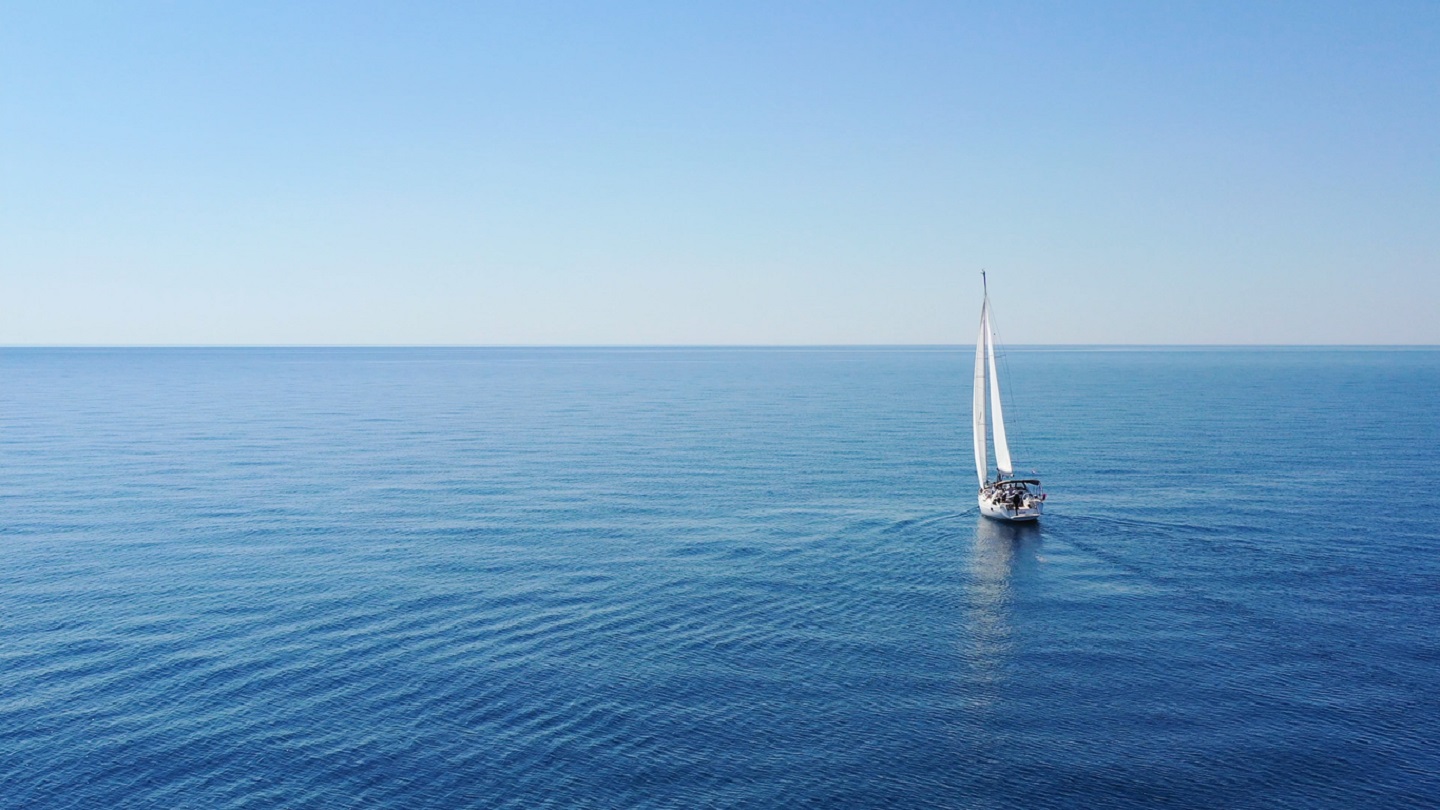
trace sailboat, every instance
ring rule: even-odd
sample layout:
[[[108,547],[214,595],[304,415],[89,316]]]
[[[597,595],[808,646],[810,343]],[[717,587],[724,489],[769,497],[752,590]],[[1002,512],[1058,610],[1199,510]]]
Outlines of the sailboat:
[[[982,515],[999,520],[1013,522],[1035,521],[1041,516],[1045,496],[1039,480],[1032,478],[1015,478],[1005,430],[999,381],[996,370],[993,328],[991,322],[987,285],[982,271],[982,284],[985,290],[975,357],[973,415],[973,432],[976,469],[979,482],[978,504]],[[987,442],[987,426],[993,432],[996,473],[993,480],[990,476]],[[987,380],[989,409],[993,416],[987,421]]]

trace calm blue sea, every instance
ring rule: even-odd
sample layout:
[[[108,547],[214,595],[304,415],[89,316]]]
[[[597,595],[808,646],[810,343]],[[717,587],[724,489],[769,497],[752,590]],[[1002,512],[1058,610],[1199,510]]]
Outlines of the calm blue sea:
[[[1005,356],[1014,455],[1045,478],[1049,511],[1039,527],[1007,528],[977,516],[969,435],[970,349],[0,349],[0,808],[1193,808],[1440,807],[1440,349],[1013,349]]]

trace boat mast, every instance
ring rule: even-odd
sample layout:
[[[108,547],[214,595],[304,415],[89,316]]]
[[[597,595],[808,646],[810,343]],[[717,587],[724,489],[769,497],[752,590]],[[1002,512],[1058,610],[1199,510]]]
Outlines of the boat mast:
[[[988,295],[982,304],[979,333],[977,337],[974,372],[973,415],[973,436],[976,470],[980,487],[983,488],[988,482],[988,462],[986,424],[986,354],[985,349],[988,326]],[[984,274],[982,270],[982,286],[984,283]]]
[[[988,310],[988,294],[987,292],[985,326],[989,373],[991,422],[994,444],[994,452],[997,468],[997,480],[1013,474],[1013,466],[1009,451],[1001,403],[1001,393],[995,355],[993,329]]]

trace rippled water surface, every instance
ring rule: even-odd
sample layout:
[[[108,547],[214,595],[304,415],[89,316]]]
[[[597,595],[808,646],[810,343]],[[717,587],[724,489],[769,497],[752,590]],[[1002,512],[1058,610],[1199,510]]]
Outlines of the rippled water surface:
[[[1440,805],[1440,415],[1440,350],[1011,350],[1012,441],[1019,464],[1038,468],[1051,495],[1042,525],[1015,530],[977,517],[968,433],[970,349],[352,349],[0,350],[0,808],[1429,807]]]

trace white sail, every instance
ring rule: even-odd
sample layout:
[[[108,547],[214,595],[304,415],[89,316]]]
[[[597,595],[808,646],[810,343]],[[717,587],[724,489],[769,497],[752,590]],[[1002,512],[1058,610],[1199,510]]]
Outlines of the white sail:
[[[993,414],[992,423],[996,462],[1001,477],[1013,475],[1013,467],[1009,452],[1001,404],[1001,395],[994,351],[993,331],[990,325],[987,300],[982,328],[988,354],[991,410]]]
[[[982,312],[980,333],[977,339],[974,376],[973,413],[973,437],[977,476],[981,487],[986,484],[988,475],[988,466],[986,436],[986,363],[985,346],[988,327],[986,312],[988,302],[982,305]]]

